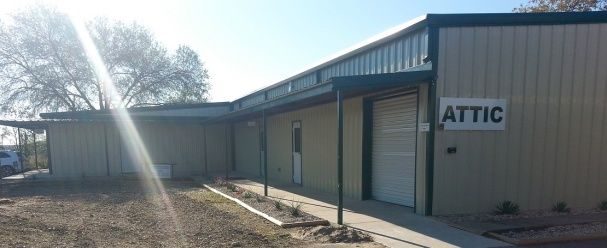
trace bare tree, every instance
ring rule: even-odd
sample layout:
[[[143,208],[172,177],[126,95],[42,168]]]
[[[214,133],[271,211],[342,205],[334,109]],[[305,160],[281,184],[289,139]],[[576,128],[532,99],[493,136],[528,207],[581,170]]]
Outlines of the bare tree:
[[[520,7],[513,9],[513,12],[525,13],[540,12],[583,12],[590,11],[607,10],[607,0],[529,0],[528,4],[521,4]]]
[[[103,84],[94,71],[87,57],[75,28],[68,16],[51,7],[38,5],[11,16],[10,20],[0,23],[0,86],[3,90],[0,100],[5,112],[10,111],[18,116],[31,115],[35,112],[65,110],[102,109],[171,103],[186,103],[207,101],[209,85],[208,73],[196,52],[186,46],[180,46],[175,52],[170,52],[154,38],[150,31],[136,23],[126,23],[100,18],[94,19],[85,25],[122,99],[110,99]]]

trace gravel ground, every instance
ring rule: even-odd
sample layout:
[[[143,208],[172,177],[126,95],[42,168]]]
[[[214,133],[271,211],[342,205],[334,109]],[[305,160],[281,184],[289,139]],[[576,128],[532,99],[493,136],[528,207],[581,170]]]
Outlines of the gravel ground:
[[[595,223],[579,224],[567,225],[550,227],[546,228],[536,229],[521,231],[509,231],[500,234],[507,236],[511,238],[520,239],[542,239],[566,236],[586,236],[598,234],[602,234],[607,233],[607,223],[599,222],[593,222]]]
[[[298,231],[281,229],[268,221],[247,211],[234,203],[191,182],[164,182],[167,193],[159,193],[140,186],[140,181],[111,180],[64,183],[58,182],[34,182],[4,183],[0,184],[0,198],[7,199],[0,204],[0,247],[325,247],[334,245],[315,240],[296,239],[292,237],[291,232]],[[339,244],[339,247],[381,247],[378,243]]]
[[[243,191],[233,192],[225,187],[227,186],[221,186],[216,184],[212,184],[211,187],[240,200],[252,207],[277,219],[285,223],[301,222],[305,221],[322,220],[322,219],[304,212],[300,211],[301,214],[297,216],[293,216],[289,211],[289,207],[295,207],[298,205],[291,205],[290,203],[284,202],[281,203],[282,209],[280,210],[275,207],[274,200],[259,195],[255,193],[248,191],[253,197],[246,198]]]

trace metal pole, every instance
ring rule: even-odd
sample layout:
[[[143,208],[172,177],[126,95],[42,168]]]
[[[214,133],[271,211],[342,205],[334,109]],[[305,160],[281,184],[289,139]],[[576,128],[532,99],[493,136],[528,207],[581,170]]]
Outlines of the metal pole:
[[[37,144],[36,134],[34,130],[33,137],[34,149],[35,161],[35,165],[37,171],[39,169],[38,162]]]
[[[337,139],[337,168],[338,178],[337,182],[338,190],[338,205],[337,220],[338,224],[343,225],[343,98],[341,90],[338,90],[337,93]]]
[[[207,178],[208,176],[208,160],[207,143],[207,127],[205,124],[203,127],[203,133],[204,151],[204,173]]]
[[[17,129],[18,133],[18,143],[19,157],[21,170],[22,170],[24,166],[23,161],[23,155],[24,157],[22,146],[22,138],[20,128]]]
[[[263,154],[263,158],[264,178],[264,196],[268,196],[268,178],[267,157],[267,127],[266,116],[265,109],[262,113],[263,136],[262,138]]]
[[[225,179],[226,181],[229,180],[229,146],[228,139],[229,141],[228,132],[228,124],[226,121],[225,128]]]

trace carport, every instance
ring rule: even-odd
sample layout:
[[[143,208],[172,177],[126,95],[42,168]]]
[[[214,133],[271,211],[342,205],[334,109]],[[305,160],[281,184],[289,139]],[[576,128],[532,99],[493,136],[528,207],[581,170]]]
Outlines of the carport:
[[[23,135],[21,129],[32,130],[34,150],[35,168],[37,171],[39,168],[38,164],[39,164],[38,158],[37,133],[39,134],[43,131],[46,138],[47,159],[48,173],[52,174],[52,166],[51,162],[49,141],[48,128],[48,123],[55,120],[26,119],[15,119],[13,120],[0,120],[0,125],[17,128],[17,132],[18,136],[16,142],[16,146],[18,151],[22,154],[24,153],[24,146],[22,145],[23,139]],[[23,159],[22,155],[20,157],[22,166],[24,166]]]

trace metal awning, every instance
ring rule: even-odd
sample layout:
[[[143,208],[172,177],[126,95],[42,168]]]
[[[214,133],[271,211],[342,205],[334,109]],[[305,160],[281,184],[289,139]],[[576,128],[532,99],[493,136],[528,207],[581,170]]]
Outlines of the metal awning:
[[[371,92],[392,88],[413,86],[425,83],[429,83],[433,78],[433,74],[431,70],[424,70],[422,71],[415,71],[391,73],[350,76],[334,77],[325,82],[306,89],[289,94],[236,111],[216,117],[210,119],[206,122],[215,123],[257,117],[264,111],[268,113],[277,113],[335,101],[336,99],[335,92],[339,90],[343,91],[346,98]]]
[[[102,116],[96,116],[86,119],[0,119],[0,125],[28,129],[46,129],[50,124],[57,123],[93,123],[91,122],[104,123],[126,121],[122,118],[117,118],[114,116],[104,115]],[[176,117],[154,116],[138,116],[136,117],[131,117],[132,121],[140,123],[201,123],[208,119],[208,117]]]
[[[0,120],[0,125],[14,127],[18,128],[33,129],[44,129],[48,128],[48,124],[54,122],[68,122],[71,120],[65,120],[45,119],[2,119],[4,120]]]

